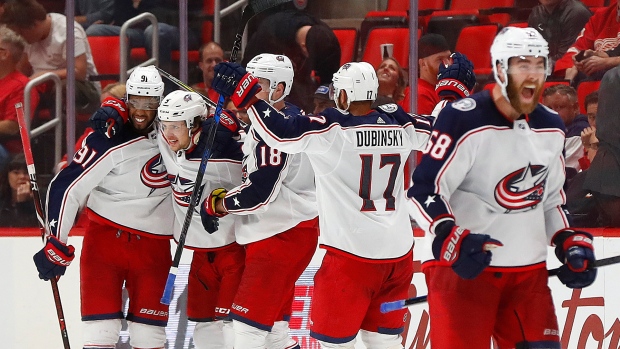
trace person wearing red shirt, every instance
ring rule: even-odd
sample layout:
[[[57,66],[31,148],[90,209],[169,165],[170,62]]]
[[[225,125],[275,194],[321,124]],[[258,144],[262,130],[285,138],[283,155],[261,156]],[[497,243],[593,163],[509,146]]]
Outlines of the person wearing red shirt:
[[[25,86],[29,81],[27,77],[16,69],[18,63],[24,50],[26,44],[24,40],[13,31],[5,27],[0,27],[0,170],[7,164],[12,154],[16,154],[22,151],[22,146],[19,137],[19,126],[17,120],[15,109],[15,104],[24,101],[24,90]],[[34,108],[38,102],[38,95],[33,92],[31,100]]]
[[[214,67],[216,65],[224,60],[224,51],[218,43],[214,42],[208,42],[199,49],[200,60],[199,61],[199,68],[202,73],[202,82],[196,84],[192,86],[196,91],[206,96],[212,101],[217,102],[219,95],[216,91],[211,89],[211,83],[214,77]]]
[[[620,42],[619,34],[620,30],[620,18],[618,15],[618,4],[613,4],[605,8],[598,10],[588,21],[573,45],[566,52],[556,63],[554,69],[554,75],[564,76],[566,80],[581,80],[587,76],[589,80],[595,79],[600,81],[603,74],[608,70],[620,64],[620,50],[619,46]]]
[[[437,76],[440,64],[449,64],[449,58],[451,54],[450,48],[446,40],[442,35],[430,33],[421,37],[418,42],[418,65],[419,69],[418,88],[417,113],[420,114],[430,115],[440,99],[435,90],[437,82]]]

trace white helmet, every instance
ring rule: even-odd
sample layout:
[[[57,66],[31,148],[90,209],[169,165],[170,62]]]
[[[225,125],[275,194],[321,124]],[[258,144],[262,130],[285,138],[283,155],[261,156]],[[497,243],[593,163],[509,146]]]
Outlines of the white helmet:
[[[246,69],[249,72],[257,78],[263,78],[270,81],[269,101],[272,105],[284,99],[290,92],[293,84],[294,72],[291,60],[287,56],[263,53],[256,56],[248,63]],[[279,83],[284,83],[285,87],[284,94],[276,100],[272,100],[272,96],[276,89]]]
[[[377,97],[378,85],[378,81],[375,70],[372,65],[366,62],[350,62],[343,65],[333,76],[334,101],[336,101],[336,108],[344,113],[349,109],[351,102],[356,101],[363,101],[367,100],[374,101]],[[348,100],[346,108],[342,108],[339,104],[339,97],[341,89],[346,91]]]
[[[127,99],[129,95],[158,97],[158,101],[161,101],[164,90],[164,84],[158,71],[152,64],[151,66],[141,67],[137,67],[131,74],[126,83],[126,89]]]
[[[187,128],[190,129],[194,127],[194,121],[197,117],[204,118],[208,111],[206,103],[198,93],[180,90],[176,90],[167,95],[163,100],[158,109],[158,119],[161,121],[185,121]]]
[[[507,98],[506,87],[508,83],[507,79],[503,82],[499,79],[498,62],[505,77],[507,78],[508,62],[511,57],[526,56],[543,57],[545,61],[545,70],[548,76],[549,68],[549,62],[548,57],[549,51],[547,42],[538,31],[533,28],[504,27],[496,36],[490,49],[495,80],[501,86],[503,95]]]

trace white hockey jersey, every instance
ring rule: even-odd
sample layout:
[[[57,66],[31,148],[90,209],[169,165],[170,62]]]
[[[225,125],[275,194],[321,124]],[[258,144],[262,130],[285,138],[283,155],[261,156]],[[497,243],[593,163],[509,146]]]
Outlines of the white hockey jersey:
[[[210,158],[206,167],[202,183],[203,188],[201,197],[192,214],[192,220],[188,228],[184,247],[191,249],[211,250],[227,246],[235,241],[234,224],[236,219],[232,214],[219,219],[219,229],[212,234],[207,233],[202,226],[200,212],[200,205],[213,190],[219,188],[231,189],[241,182],[241,161],[242,155],[240,149],[231,149],[230,153],[216,158]],[[164,137],[160,134],[158,141],[159,148],[168,173],[168,177],[172,187],[174,215],[174,237],[177,243],[184,223],[191,196],[195,188],[195,180],[201,163],[204,146],[200,144],[188,153],[184,151],[173,152],[167,144]],[[206,137],[207,135],[204,131],[199,137]]]
[[[564,143],[563,123],[557,114],[539,104],[532,113],[514,122],[503,116],[497,109],[488,90],[472,96],[449,104],[440,112],[421,162],[413,173],[413,185],[407,193],[413,203],[416,222],[426,231],[423,260],[433,259],[431,248],[435,228],[438,223],[447,219],[454,219],[456,224],[478,234],[486,234],[502,242],[504,246],[494,249],[491,266],[516,270],[546,261],[547,247],[556,232],[568,226],[568,221],[561,207],[565,199],[562,187],[564,183],[564,158],[562,154]]]
[[[411,150],[423,148],[429,136],[430,121],[407,114],[394,104],[383,105],[364,116],[352,116],[331,108],[320,114],[306,117],[286,118],[279,114],[266,103],[259,101],[247,110],[254,128],[267,144],[290,153],[306,153],[315,172],[321,233],[319,239],[321,247],[359,259],[382,262],[403,258],[411,251],[413,244],[413,234],[405,202],[403,167]]]
[[[245,244],[265,239],[290,229],[302,222],[314,219],[318,214],[316,199],[316,189],[314,181],[314,173],[307,157],[303,154],[288,154],[267,145],[256,132],[251,125],[243,144],[243,175],[242,184],[228,192],[224,201],[224,205],[229,212],[236,215],[241,215],[237,220],[237,224],[235,229],[238,243]],[[291,118],[304,118],[297,107],[287,103],[281,114]],[[274,113],[278,113],[274,108]]]
[[[155,130],[147,136],[138,135],[130,126],[126,126],[122,136],[109,139],[95,131],[85,139],[81,149],[77,150],[71,163],[54,177],[49,186],[46,203],[47,223],[50,232],[65,242],[80,209],[87,205],[90,218],[126,231],[149,236],[171,236],[173,219],[170,184],[157,147]]]

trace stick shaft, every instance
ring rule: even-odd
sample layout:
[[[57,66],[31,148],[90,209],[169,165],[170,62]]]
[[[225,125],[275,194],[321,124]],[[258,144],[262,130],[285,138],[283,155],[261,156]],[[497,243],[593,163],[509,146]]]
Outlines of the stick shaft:
[[[31,146],[30,137],[24,114],[22,102],[15,105],[22,143],[32,190],[34,203],[41,233],[42,239],[47,235],[46,233],[44,219],[45,217],[41,201],[38,183],[37,184],[36,174]],[[64,314],[57,282],[55,278],[49,280],[52,288],[53,296],[64,347],[66,349],[70,349],[70,347]]]
[[[387,312],[404,308],[404,307],[416,304],[423,303],[427,301],[427,295],[396,301],[390,302],[386,302],[381,305],[382,312]],[[600,259],[595,261],[592,267],[597,268],[614,264],[620,263],[620,255],[614,256]],[[548,276],[557,276],[560,268],[555,268],[548,270]]]

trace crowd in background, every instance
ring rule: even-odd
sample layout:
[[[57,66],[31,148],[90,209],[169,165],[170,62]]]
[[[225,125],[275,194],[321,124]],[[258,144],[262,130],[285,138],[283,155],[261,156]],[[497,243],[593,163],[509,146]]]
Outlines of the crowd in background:
[[[593,12],[577,0],[541,0],[539,5],[533,8],[527,23],[538,30],[549,43],[552,70],[548,80],[559,83],[545,89],[541,102],[559,114],[566,125],[566,162],[568,207],[574,213],[575,223],[584,226],[620,226],[620,129],[614,93],[620,83],[617,76],[620,62],[620,16],[616,2]],[[26,82],[47,72],[53,72],[66,82],[66,18],[62,13],[49,12],[36,0],[0,0],[0,111],[0,226],[35,225],[33,206],[25,198],[31,195],[23,181],[24,165],[14,108],[15,103],[22,100]],[[303,11],[289,9],[263,18],[255,34],[251,32],[242,63],[260,53],[286,54],[291,59],[295,72],[293,88],[288,99],[310,113],[317,113],[326,108],[334,106],[329,87],[332,76],[340,65],[340,44],[330,28],[325,22]],[[159,21],[159,48],[160,66],[167,71],[175,72],[172,51],[179,49],[178,2],[162,0],[123,1],[105,0],[78,0],[75,9],[75,47],[76,111],[86,115],[91,114],[108,94],[123,96],[122,85],[109,85],[102,88],[96,78],[98,74],[87,36],[119,36],[121,25],[134,16],[147,12],[155,14]],[[440,66],[451,61],[452,48],[440,34],[426,33],[418,39],[417,113],[429,115],[443,98],[436,91]],[[203,18],[192,14],[189,19],[188,48],[199,51],[199,61],[195,68],[201,76],[192,77],[191,86],[215,102],[219,96],[210,88],[214,65],[227,59],[224,49],[217,43],[201,36]],[[376,105],[396,102],[408,111],[407,73],[395,57],[385,57],[375,69],[380,83]],[[153,27],[145,22],[128,30],[130,48],[143,47],[152,55]],[[31,97],[32,109],[38,113],[53,106],[54,86],[48,83],[37,86]],[[584,105],[579,105],[577,91],[580,82],[602,80],[600,91],[588,95]],[[473,92],[483,90],[486,80],[473,76],[467,87]],[[189,0],[189,13],[201,13],[203,1]],[[230,107],[242,118],[245,111]],[[87,124],[77,128],[80,136]],[[581,114],[580,109],[586,110],[587,115]]]

